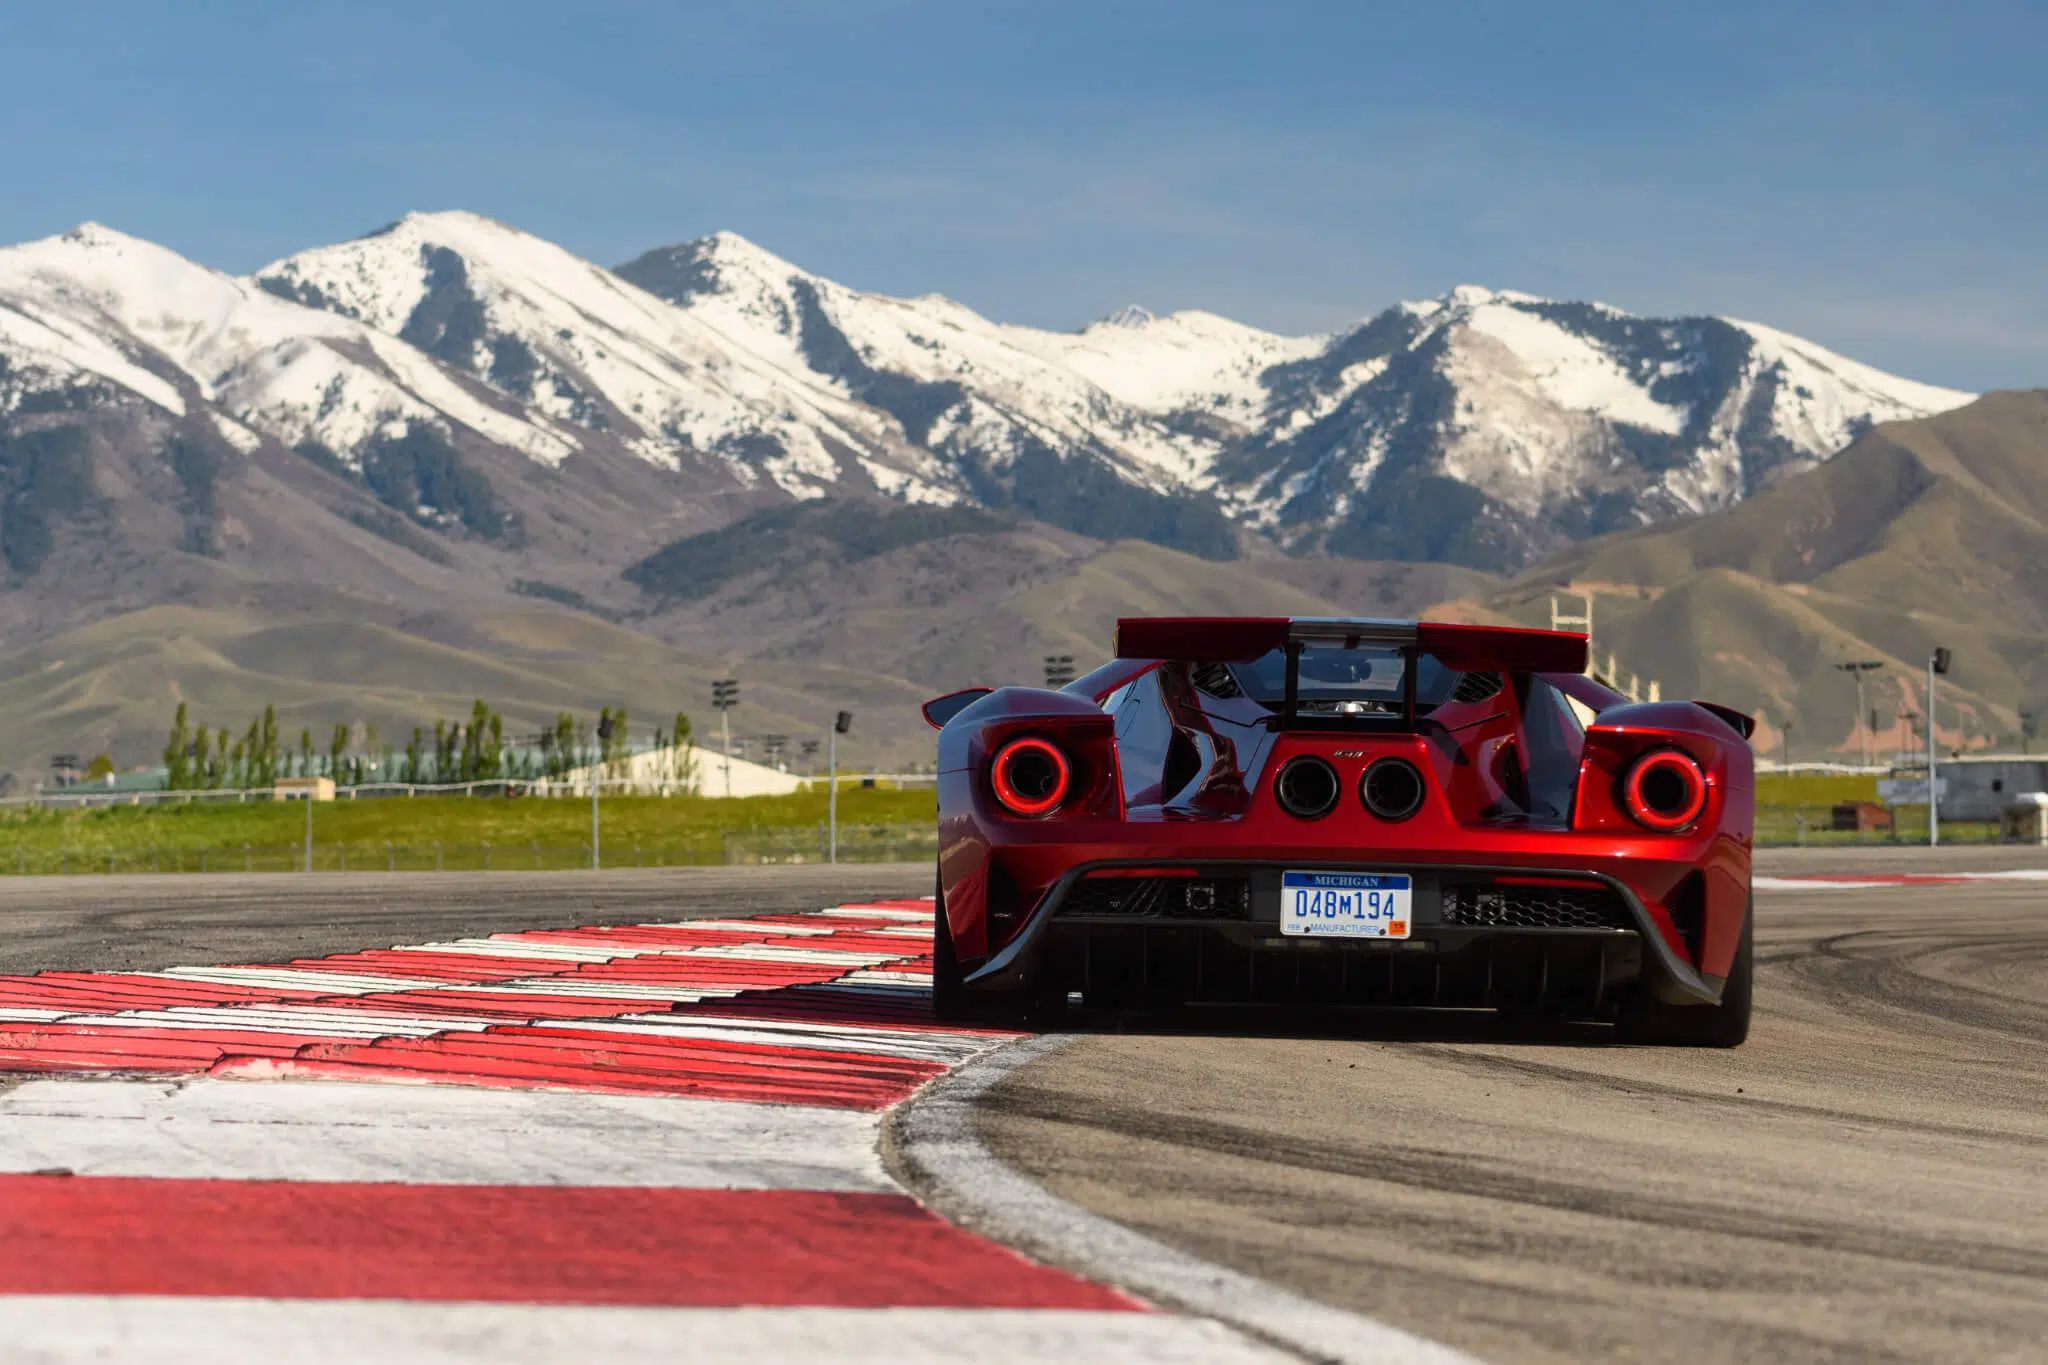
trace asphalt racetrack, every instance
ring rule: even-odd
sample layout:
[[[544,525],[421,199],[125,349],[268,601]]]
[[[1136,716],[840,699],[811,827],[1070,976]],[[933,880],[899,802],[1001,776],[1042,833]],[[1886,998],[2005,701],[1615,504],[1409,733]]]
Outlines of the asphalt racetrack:
[[[1758,1015],[1748,1044],[1732,1052],[1607,1046],[1596,1034],[1530,1043],[1445,1027],[1275,1020],[1088,1021],[1101,1030],[1023,1069],[994,1091],[981,1121],[994,1152],[1062,1197],[1201,1257],[1495,1361],[2048,1361],[2048,881],[1986,883],[1758,892]],[[2048,866],[2042,850],[1765,852],[1759,875],[1817,876]]]
[[[1060,1196],[1184,1251],[1493,1361],[2044,1361],[2048,1336],[2048,881],[1985,881],[1842,889],[1760,890],[1758,1016],[1749,1044],[1732,1052],[1611,1047],[1596,1029],[1535,1040],[1501,1036],[1475,1021],[1208,1013],[1168,1019],[1075,1017],[1075,1040],[1000,1083],[980,1117],[994,1153]],[[919,866],[689,869],[640,872],[25,879],[0,881],[0,972],[154,970],[178,964],[277,961],[427,939],[597,923],[646,923],[802,911],[844,900],[928,895],[930,868]],[[2042,850],[1766,852],[1760,875],[1814,877],[2048,866]]]

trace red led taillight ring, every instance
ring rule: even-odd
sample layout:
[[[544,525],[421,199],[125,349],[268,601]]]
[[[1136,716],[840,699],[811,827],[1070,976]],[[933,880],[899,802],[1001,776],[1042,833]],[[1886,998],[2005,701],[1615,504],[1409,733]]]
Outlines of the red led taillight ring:
[[[1067,796],[1071,785],[1071,769],[1067,759],[1057,746],[1043,739],[1027,737],[1011,741],[998,751],[991,765],[991,783],[997,800],[1011,813],[1025,817],[1043,816],[1056,809]],[[1020,790],[1015,779],[1014,765],[1022,759],[1040,758],[1051,766],[1053,778],[1050,787],[1035,798]]]
[[[1628,814],[1645,827],[1660,833],[1670,833],[1682,830],[1698,819],[1706,806],[1707,794],[1705,778],[1696,760],[1678,750],[1664,749],[1645,755],[1632,766],[1623,782],[1623,802]],[[1665,773],[1673,774],[1683,786],[1678,800],[1652,804],[1645,785],[1649,780]]]

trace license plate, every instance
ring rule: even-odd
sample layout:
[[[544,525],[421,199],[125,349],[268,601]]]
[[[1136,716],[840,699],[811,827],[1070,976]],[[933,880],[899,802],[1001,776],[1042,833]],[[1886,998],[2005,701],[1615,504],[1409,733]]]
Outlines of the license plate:
[[[1284,871],[1279,923],[1283,936],[1344,936],[1403,939],[1411,935],[1412,878],[1405,874],[1362,874]]]

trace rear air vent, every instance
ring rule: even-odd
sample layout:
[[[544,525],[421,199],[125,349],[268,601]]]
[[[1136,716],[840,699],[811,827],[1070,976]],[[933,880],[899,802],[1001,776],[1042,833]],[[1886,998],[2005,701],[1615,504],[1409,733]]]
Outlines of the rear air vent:
[[[1452,694],[1451,700],[1460,703],[1475,703],[1492,698],[1503,690],[1503,680],[1498,672],[1467,672],[1462,675]]]
[[[1338,802],[1341,788],[1336,771],[1326,760],[1312,756],[1301,756],[1290,760],[1280,768],[1274,784],[1275,797],[1283,810],[1299,819],[1314,820],[1328,815]]]
[[[1377,760],[1368,767],[1360,783],[1361,800],[1368,810],[1379,819],[1391,822],[1403,821],[1414,815],[1424,802],[1425,790],[1422,775],[1416,767],[1405,759],[1388,757]]]
[[[1191,680],[1198,689],[1206,694],[1219,699],[1233,699],[1243,696],[1242,690],[1227,666],[1216,662],[1204,662],[1193,667],[1190,674]]]

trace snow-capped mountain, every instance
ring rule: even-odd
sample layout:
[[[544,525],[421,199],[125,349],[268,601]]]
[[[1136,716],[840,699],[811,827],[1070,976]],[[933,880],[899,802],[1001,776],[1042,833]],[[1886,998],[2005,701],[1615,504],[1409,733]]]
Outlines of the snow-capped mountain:
[[[415,214],[359,240],[306,251],[238,280],[96,225],[0,252],[0,434],[59,423],[50,413],[120,409],[146,441],[203,420],[242,457],[273,448],[299,454],[421,528],[535,554],[572,552],[608,575],[685,526],[701,530],[769,500],[860,494],[1005,509],[1098,537],[1135,536],[1225,557],[1253,536],[1293,549],[1513,568],[1573,537],[1734,503],[1784,473],[1824,459],[1872,422],[1945,410],[1972,396],[1896,379],[1769,328],[1717,318],[1642,319],[1605,307],[1462,287],[1434,301],[1399,305],[1337,336],[1282,337],[1198,311],[1158,317],[1133,307],[1072,334],[998,324],[938,295],[903,300],[859,292],[809,273],[730,233],[652,252],[611,272],[501,223],[463,213]]]

